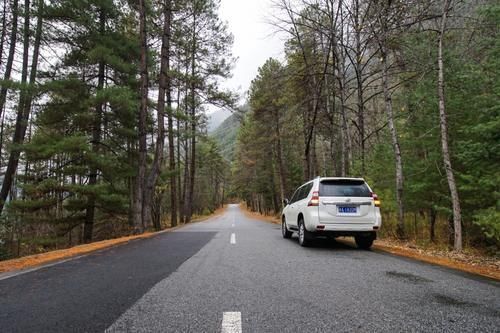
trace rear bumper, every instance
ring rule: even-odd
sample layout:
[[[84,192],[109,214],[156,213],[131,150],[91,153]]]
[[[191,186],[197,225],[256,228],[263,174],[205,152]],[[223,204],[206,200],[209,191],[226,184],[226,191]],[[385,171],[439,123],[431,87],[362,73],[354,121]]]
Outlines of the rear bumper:
[[[343,236],[354,236],[361,233],[371,232],[375,233],[381,228],[382,222],[381,214],[379,208],[375,209],[374,219],[372,220],[365,221],[365,223],[340,221],[320,222],[321,221],[318,207],[307,207],[311,209],[306,209],[304,213],[305,217],[306,217],[305,222],[306,229],[310,232]],[[336,222],[342,222],[340,223],[334,223]]]
[[[382,219],[380,209],[376,208],[373,220],[369,220],[362,223],[358,222],[334,221],[323,222],[319,217],[319,214],[310,220],[314,222],[306,226],[309,231],[316,232],[314,231],[332,232],[347,233],[349,232],[353,234],[359,232],[368,232],[377,231],[381,229],[382,223]]]
[[[377,233],[376,230],[371,229],[363,230],[354,230],[350,229],[352,230],[317,230],[312,234],[315,236],[341,237],[345,236],[352,237],[360,236],[367,237],[371,237],[374,241],[377,237]]]
[[[313,231],[320,231],[329,232],[327,231],[336,232],[360,232],[377,231],[380,227],[374,223],[362,224],[348,224],[344,223],[342,224],[319,224],[316,226],[316,230],[310,230]]]

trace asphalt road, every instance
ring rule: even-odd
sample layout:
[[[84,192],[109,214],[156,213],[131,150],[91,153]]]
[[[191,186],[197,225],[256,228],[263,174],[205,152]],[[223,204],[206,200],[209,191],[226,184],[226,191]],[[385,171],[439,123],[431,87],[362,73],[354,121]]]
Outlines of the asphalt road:
[[[223,216],[187,226],[177,230],[42,269],[6,279],[0,280],[0,332],[163,332],[500,332],[500,283],[444,268],[374,251],[362,251],[341,243],[319,241],[313,248],[300,248],[296,236],[289,240],[282,239],[279,226],[246,218],[235,204]]]

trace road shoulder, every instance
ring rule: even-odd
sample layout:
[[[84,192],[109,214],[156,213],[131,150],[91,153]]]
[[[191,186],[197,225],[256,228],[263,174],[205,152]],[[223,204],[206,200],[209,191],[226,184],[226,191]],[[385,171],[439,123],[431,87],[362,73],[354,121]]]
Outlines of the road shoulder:
[[[132,242],[137,240],[150,238],[166,232],[171,232],[187,225],[185,224],[169,228],[156,232],[148,232],[138,235],[127,236],[74,246],[74,247],[58,250],[2,261],[0,261],[0,280],[26,272],[32,271],[44,267],[49,266],[77,258],[103,250]],[[195,217],[190,224],[195,223],[203,222],[222,215],[226,211],[226,207],[217,210],[211,215]]]

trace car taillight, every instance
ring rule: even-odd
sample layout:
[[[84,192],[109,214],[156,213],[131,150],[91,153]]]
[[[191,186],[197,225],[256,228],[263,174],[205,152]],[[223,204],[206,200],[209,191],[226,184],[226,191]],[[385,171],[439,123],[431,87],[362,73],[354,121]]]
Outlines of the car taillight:
[[[380,199],[378,198],[377,194],[373,193],[372,194],[372,195],[374,202],[375,207],[380,207],[381,203]]]
[[[308,204],[308,206],[319,206],[319,192],[315,191],[314,193],[313,191],[312,197]]]

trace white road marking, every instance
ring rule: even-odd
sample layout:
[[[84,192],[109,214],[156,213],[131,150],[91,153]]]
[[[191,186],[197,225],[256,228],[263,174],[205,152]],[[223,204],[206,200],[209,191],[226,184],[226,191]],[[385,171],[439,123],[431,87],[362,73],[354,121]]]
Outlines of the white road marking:
[[[236,240],[235,233],[232,233],[231,236],[230,240],[230,244],[236,244]]]
[[[222,333],[242,333],[241,312],[224,312],[223,314],[222,327]]]

